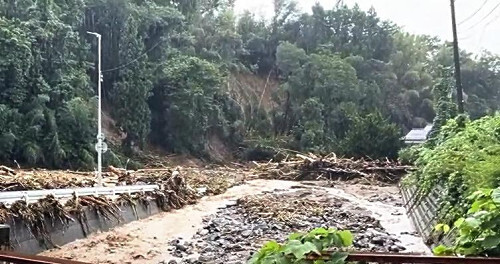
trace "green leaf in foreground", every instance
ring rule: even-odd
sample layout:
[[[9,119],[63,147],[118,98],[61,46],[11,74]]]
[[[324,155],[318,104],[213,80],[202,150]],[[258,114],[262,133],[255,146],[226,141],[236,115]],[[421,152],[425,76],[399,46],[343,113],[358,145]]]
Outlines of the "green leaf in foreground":
[[[496,234],[498,235],[490,236],[486,237],[482,242],[482,246],[487,249],[490,249],[498,247],[500,244],[500,235]]]
[[[319,255],[321,254],[317,248],[313,243],[309,242],[301,243],[300,241],[296,240],[292,240],[287,243],[284,247],[283,251],[286,255],[291,254],[293,254],[297,260],[301,260],[306,258],[305,257],[310,253],[315,253]]]
[[[288,236],[288,240],[300,240],[303,236],[303,234],[299,233],[293,233]]]
[[[335,229],[329,229],[319,228],[303,234],[297,233],[289,235],[288,240],[282,245],[273,240],[267,243],[257,252],[251,258],[248,263],[251,264],[334,264],[344,264],[348,254],[347,252],[337,252],[332,254],[330,260],[308,260],[307,257],[313,255],[321,256],[321,250],[331,248],[342,248],[352,245],[353,239],[351,232],[347,231],[339,231]]]
[[[439,256],[449,255],[450,251],[452,252],[452,250],[447,247],[443,245],[442,245],[435,247],[433,250],[433,254]]]
[[[330,260],[325,263],[330,264],[343,264],[347,258],[348,257],[348,253],[346,252],[336,252],[331,256],[331,260]]]
[[[345,231],[339,231],[338,234],[342,240],[343,246],[347,247],[352,245],[353,241],[353,236],[351,232],[347,230],[343,230]]]
[[[435,226],[435,231],[442,232],[446,234],[447,233],[450,231],[450,227],[448,225],[444,224],[439,224]]]
[[[480,226],[481,222],[477,219],[473,217],[469,217],[465,219],[465,223],[470,227],[473,228],[478,228]]]
[[[273,256],[273,253],[278,252],[280,251],[281,247],[281,245],[275,241],[269,241],[262,247],[260,251],[256,252],[248,262],[248,264],[253,264],[264,263],[264,260],[270,256]]]

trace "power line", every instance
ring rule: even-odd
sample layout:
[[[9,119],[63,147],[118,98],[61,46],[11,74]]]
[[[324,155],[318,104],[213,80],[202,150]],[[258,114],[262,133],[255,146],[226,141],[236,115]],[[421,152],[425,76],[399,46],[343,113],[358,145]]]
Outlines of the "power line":
[[[496,16],[486,24],[485,25],[482,30],[479,40],[477,43],[477,47],[479,47],[480,46],[484,36],[486,30],[489,26],[489,25],[495,21],[499,18],[500,18],[500,14],[499,14]]]
[[[103,70],[100,72],[104,73],[119,70],[128,66],[136,62],[141,58],[146,55],[158,46],[166,40],[162,40],[158,42],[149,49],[144,52],[139,56],[133,60],[121,65],[114,68]]]
[[[466,22],[472,18],[481,11],[488,2],[490,0],[485,0],[481,6],[474,12],[469,16],[460,22],[458,23],[458,27],[459,26]]]
[[[499,18],[500,18],[500,14],[499,14],[496,16],[491,20],[487,23],[485,24],[484,28],[488,27],[488,26]]]
[[[490,12],[479,21],[467,29],[467,31],[472,29],[481,23],[485,20],[492,14],[493,14],[494,11],[500,7],[500,1]]]
[[[486,23],[481,31],[480,37],[478,42],[477,45],[481,45],[479,44],[481,43],[486,29],[494,22],[500,18],[500,14],[497,14],[495,17]],[[463,40],[467,40],[472,38],[475,34],[476,33],[471,33],[464,37],[462,37],[458,38],[462,41]]]

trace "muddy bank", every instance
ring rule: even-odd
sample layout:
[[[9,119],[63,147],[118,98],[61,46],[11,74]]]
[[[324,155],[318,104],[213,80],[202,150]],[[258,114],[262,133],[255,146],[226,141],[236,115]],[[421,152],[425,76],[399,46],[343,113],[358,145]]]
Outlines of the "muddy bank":
[[[274,190],[272,194],[250,196],[240,199],[234,204],[218,210],[218,212],[204,221],[204,226],[191,238],[180,238],[172,240],[170,249],[177,258],[167,260],[161,263],[245,263],[249,256],[259,248],[266,241],[272,240],[283,241],[289,233],[307,231],[317,227],[333,228],[350,230],[354,234],[355,238],[353,249],[357,251],[388,252],[415,252],[416,246],[405,240],[400,240],[400,234],[389,233],[377,217],[377,213],[368,209],[378,208],[377,204],[371,205],[372,202],[359,199],[339,188],[323,188],[314,186],[296,185],[293,189],[279,190]],[[385,197],[371,199],[381,203],[384,200],[393,200],[394,205],[389,201],[384,201],[385,205],[379,209],[390,215],[400,214],[396,205],[398,197],[394,198],[389,194]],[[403,227],[406,223],[400,223],[396,219],[392,222]],[[399,231],[408,232],[406,228]],[[426,250],[422,243],[422,251]]]

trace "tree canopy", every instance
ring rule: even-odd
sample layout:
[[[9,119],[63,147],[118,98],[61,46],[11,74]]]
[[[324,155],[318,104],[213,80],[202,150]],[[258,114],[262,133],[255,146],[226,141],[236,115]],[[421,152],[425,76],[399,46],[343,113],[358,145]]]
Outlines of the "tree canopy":
[[[235,14],[233,0],[145,1],[117,0],[78,0],[72,1],[50,0],[12,0],[0,2],[0,156],[2,162],[41,166],[91,169],[94,165],[96,124],[96,40],[86,31],[99,32],[102,36],[104,110],[113,119],[122,138],[119,145],[113,147],[113,152],[131,155],[153,144],[173,152],[207,155],[210,138],[216,136],[234,150],[241,146],[248,147],[248,139],[263,139],[267,142],[285,142],[286,147],[302,150],[333,151],[348,155],[378,157],[386,156],[393,157],[399,146],[399,137],[411,128],[424,126],[435,121],[444,124],[444,112],[455,95],[442,95],[443,87],[453,60],[450,44],[433,37],[408,34],[392,22],[381,19],[373,9],[365,12],[357,6],[338,5],[329,10],[316,3],[309,13],[301,12],[293,1],[274,0],[274,16],[268,21],[249,12]],[[499,108],[500,56],[486,52],[478,56],[462,51],[463,76],[467,111],[472,120],[494,113]],[[242,99],[232,94],[230,76],[246,76],[265,80],[264,92]],[[268,84],[272,81],[280,83],[277,89]],[[249,86],[245,93],[255,93]]]

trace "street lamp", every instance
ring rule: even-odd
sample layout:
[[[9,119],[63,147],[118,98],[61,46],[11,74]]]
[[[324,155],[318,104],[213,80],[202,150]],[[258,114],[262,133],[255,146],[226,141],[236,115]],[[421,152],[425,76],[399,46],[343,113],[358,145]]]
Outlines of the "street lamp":
[[[89,34],[93,35],[97,37],[98,43],[98,71],[97,69],[98,78],[97,83],[98,81],[98,126],[97,143],[95,147],[98,157],[98,166],[97,177],[98,185],[102,187],[102,153],[106,151],[107,147],[105,143],[103,142],[104,138],[104,134],[102,133],[101,116],[102,109],[101,108],[101,84],[102,80],[101,63],[101,35],[97,33],[93,32],[86,32]]]

